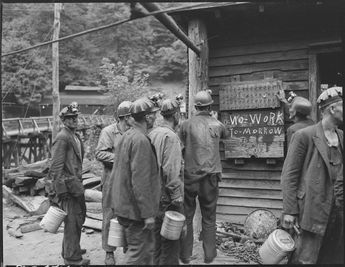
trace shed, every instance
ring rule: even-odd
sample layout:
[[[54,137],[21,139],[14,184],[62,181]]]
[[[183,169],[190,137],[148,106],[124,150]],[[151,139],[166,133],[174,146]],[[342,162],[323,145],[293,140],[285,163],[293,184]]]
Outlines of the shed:
[[[344,74],[342,46],[345,30],[345,1],[269,1],[214,3],[198,8],[169,13],[187,33],[189,37],[201,50],[200,57],[188,48],[189,83],[187,91],[190,113],[193,106],[193,97],[197,91],[208,88],[212,89],[214,102],[212,109],[218,111],[219,117],[232,133],[230,138],[223,141],[220,149],[223,169],[223,176],[220,187],[217,211],[217,220],[224,220],[239,224],[243,224],[246,217],[252,210],[264,208],[270,210],[279,218],[282,208],[282,196],[280,182],[281,171],[286,153],[286,130],[291,124],[285,111],[275,96],[276,90],[283,88],[286,93],[293,91],[298,95],[306,97],[313,103],[312,117],[316,122],[319,118],[316,102],[321,86],[341,85]]]
[[[104,95],[100,93],[98,87],[80,86],[68,85],[63,92],[60,92],[60,102],[61,108],[68,105],[73,101],[77,102],[80,108],[80,112],[84,114],[92,114],[98,109],[104,109],[109,103],[109,96]],[[40,104],[41,115],[47,116],[52,115],[52,106],[53,101],[51,95],[46,95],[43,99]]]

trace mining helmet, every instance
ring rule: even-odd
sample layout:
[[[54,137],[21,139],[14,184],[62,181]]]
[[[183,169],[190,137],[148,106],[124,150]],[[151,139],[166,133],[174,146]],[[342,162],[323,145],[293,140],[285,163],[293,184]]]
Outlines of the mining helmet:
[[[159,107],[152,101],[148,98],[146,97],[142,98],[141,98],[133,102],[129,110],[131,115],[141,115],[139,114],[145,115],[156,111],[159,110]]]
[[[304,97],[296,96],[292,101],[290,109],[293,111],[297,112],[306,116],[310,115],[312,109],[312,105],[310,101]]]
[[[320,95],[317,100],[317,103],[321,109],[329,105],[343,100],[342,97],[342,87],[332,87],[323,91]]]
[[[78,103],[74,101],[69,106],[65,107],[60,111],[59,116],[61,119],[65,117],[79,116],[78,115],[80,114],[79,109]]]
[[[167,115],[171,115],[180,110],[180,106],[178,101],[176,100],[167,99],[163,101],[161,105],[161,115],[165,116]]]
[[[124,101],[120,103],[117,109],[117,116],[119,117],[123,117],[129,115],[130,115],[130,108],[132,104],[132,102],[128,101]]]
[[[211,95],[211,90],[205,90],[203,91],[199,91],[195,96],[194,101],[194,105],[200,107],[204,106],[208,106],[212,104],[213,102]]]

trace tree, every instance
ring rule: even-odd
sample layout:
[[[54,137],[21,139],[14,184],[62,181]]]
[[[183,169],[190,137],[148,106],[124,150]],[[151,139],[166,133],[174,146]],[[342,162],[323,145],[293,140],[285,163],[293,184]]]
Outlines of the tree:
[[[140,71],[135,68],[135,66],[131,60],[128,60],[124,65],[120,60],[116,63],[112,63],[108,58],[103,58],[102,62],[102,66],[100,68],[100,79],[97,84],[101,87],[101,91],[105,94],[109,96],[108,110],[113,108],[113,113],[117,108],[117,107],[121,102],[125,100],[129,101],[133,101],[141,97],[146,96],[150,96],[158,92],[153,90],[148,87],[148,82],[149,74]]]

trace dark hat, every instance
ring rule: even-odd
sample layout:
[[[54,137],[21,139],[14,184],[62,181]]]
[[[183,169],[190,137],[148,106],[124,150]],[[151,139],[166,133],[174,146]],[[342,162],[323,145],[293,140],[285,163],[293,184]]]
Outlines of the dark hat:
[[[141,98],[133,102],[131,106],[129,112],[130,110],[131,115],[137,115],[141,114],[145,115],[156,111],[160,109],[155,104],[155,103],[148,98],[146,97],[143,98]]]
[[[320,95],[317,100],[317,103],[321,109],[325,108],[327,106],[332,104],[343,100],[342,97],[342,87],[332,87],[323,91]]]
[[[306,116],[310,115],[312,109],[312,105],[310,101],[303,97],[297,96],[292,100],[291,107],[291,108],[297,112],[302,114]]]
[[[78,103],[74,101],[69,106],[65,107],[60,111],[59,116],[60,118],[69,117],[78,116],[80,114],[79,109]]]
[[[163,101],[161,105],[161,115],[165,116],[167,115],[171,115],[180,110],[180,106],[178,101],[176,100],[167,99]]]

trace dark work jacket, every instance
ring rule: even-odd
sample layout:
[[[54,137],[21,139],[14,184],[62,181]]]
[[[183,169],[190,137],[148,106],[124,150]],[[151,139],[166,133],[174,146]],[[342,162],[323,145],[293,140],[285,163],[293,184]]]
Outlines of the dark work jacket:
[[[113,168],[110,179],[112,180],[111,191],[113,199],[112,207],[116,216],[120,216],[132,220],[141,221],[147,218],[156,216],[157,215],[161,193],[161,185],[158,173],[157,159],[153,148],[148,137],[146,135],[146,131],[138,123],[134,122],[132,127],[123,134],[116,149]]]
[[[112,196],[110,188],[112,182],[110,176],[112,170],[115,153],[115,148],[122,136],[122,134],[118,127],[117,122],[102,129],[96,150],[95,155],[97,160],[103,163],[104,168],[102,178],[102,207],[105,208],[111,207],[111,203],[113,202]]]
[[[316,123],[312,120],[308,118],[309,119],[302,120],[297,122],[290,126],[287,130],[287,147],[288,147],[291,140],[292,135],[296,132],[296,131],[311,125],[315,124]]]
[[[184,198],[183,164],[182,151],[181,146],[181,142],[179,138],[172,128],[164,124],[153,129],[148,135],[155,149],[157,157],[157,161],[159,170],[159,176],[161,180],[162,186],[162,192],[159,211],[163,214],[158,215],[164,216],[164,212],[171,204],[172,201],[180,197]]]
[[[321,235],[324,235],[334,198],[334,185],[332,180],[327,146],[321,122],[319,123],[302,129],[298,131],[293,135],[283,167],[281,180],[283,195],[283,214],[298,215],[300,225],[302,229]],[[343,131],[337,129],[337,133],[340,141],[340,145],[343,150]]]
[[[74,135],[72,131],[67,127],[63,127],[57,135],[53,143],[52,150],[52,156],[51,167],[48,176],[48,180],[52,180],[54,190],[57,196],[58,196],[64,193],[68,193],[71,195],[76,197],[84,195],[84,190],[82,182],[82,164],[84,153],[84,149],[83,144],[78,134]],[[75,136],[79,139],[80,143],[81,150],[80,151],[74,137]]]
[[[179,136],[184,146],[185,174],[184,178],[185,180],[185,184],[189,184],[197,182],[208,174],[220,174],[222,172],[222,168],[220,158],[219,145],[220,139],[226,137],[226,130],[224,124],[212,117],[208,111],[199,111],[191,118],[183,122],[180,128]]]

